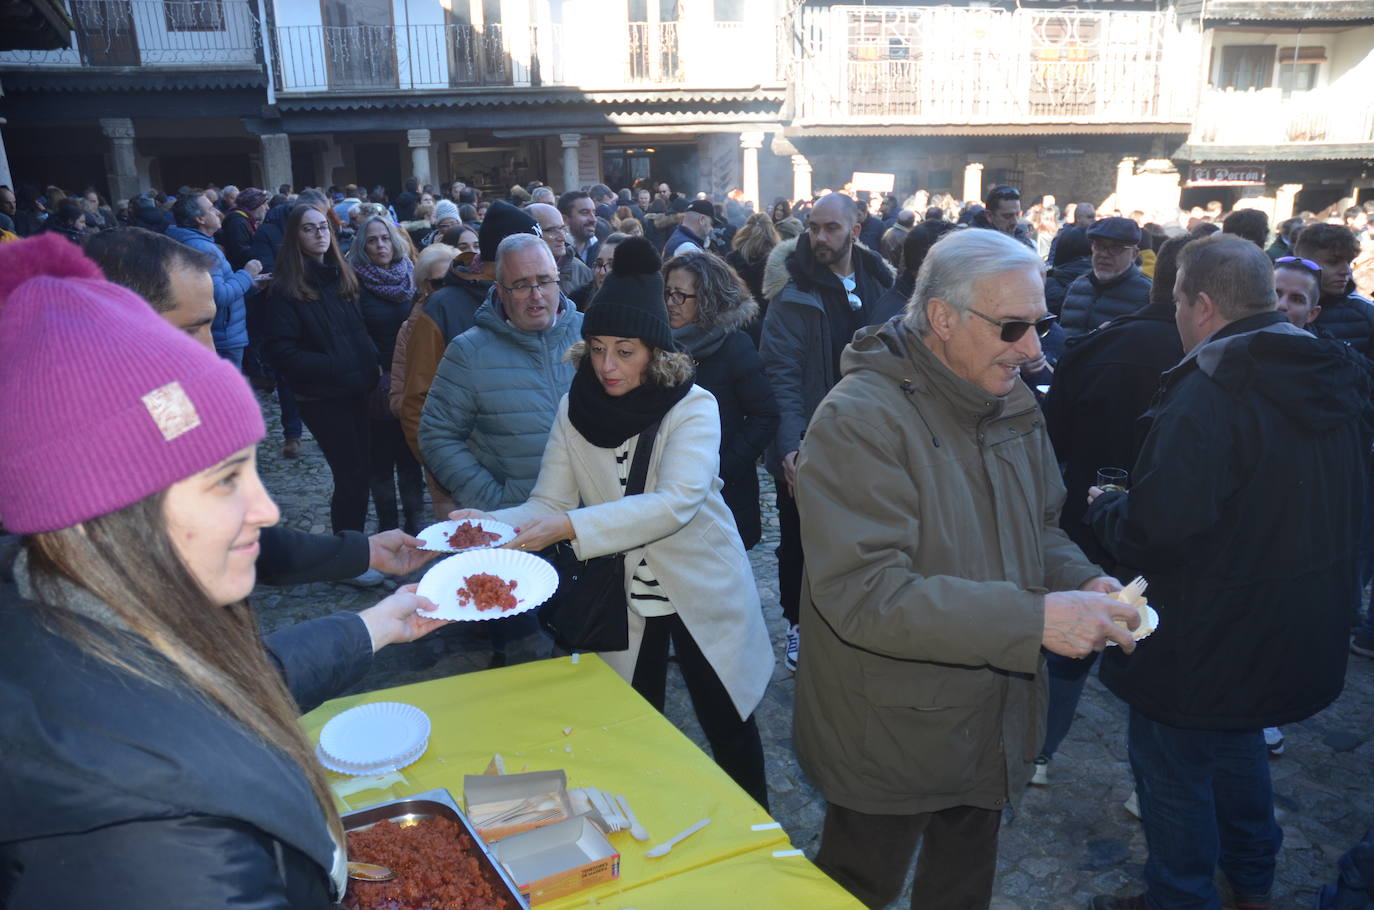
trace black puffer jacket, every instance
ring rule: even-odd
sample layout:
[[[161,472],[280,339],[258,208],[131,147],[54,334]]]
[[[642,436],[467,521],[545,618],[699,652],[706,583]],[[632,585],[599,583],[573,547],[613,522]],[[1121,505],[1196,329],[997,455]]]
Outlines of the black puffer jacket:
[[[1159,628],[1130,655],[1108,648],[1100,675],[1108,688],[1151,720],[1180,728],[1241,731],[1298,722],[1326,707],[1342,690],[1348,654],[1350,606],[1358,596],[1358,553],[1371,413],[1369,364],[1343,343],[1317,338],[1289,324],[1280,313],[1262,313],[1228,324],[1165,376],[1162,391],[1146,415],[1151,427],[1132,471],[1130,491],[1105,493],[1089,509],[1089,519],[1103,546],[1121,562],[1139,569],[1149,582],[1148,598],[1160,616]]]
[[[250,251],[250,258],[259,260],[263,267],[263,271],[269,273],[273,271],[284,236],[284,226],[292,206],[284,203],[270,209],[264,218],[263,222],[253,236]]]
[[[1148,303],[1151,286],[1151,280],[1141,273],[1138,267],[1132,265],[1120,275],[1106,281],[1100,281],[1090,270],[1071,284],[1065,296],[1060,314],[1060,324],[1070,338],[1087,334],[1106,322],[1137,311]]]
[[[761,538],[757,461],[773,439],[779,423],[778,406],[759,354],[743,328],[756,318],[757,306],[751,298],[735,309],[722,315],[717,325],[728,333],[716,344],[709,344],[698,350],[690,350],[697,367],[695,382],[715,396],[721,419],[720,474],[723,484],[721,494],[734,516],[737,528],[746,549],[752,548]]]
[[[1073,259],[1049,269],[1045,281],[1045,296],[1047,306],[1050,312],[1058,315],[1062,314],[1064,301],[1072,284],[1081,277],[1091,273],[1091,259],[1087,256]]]
[[[359,301],[343,299],[339,293],[339,270],[336,266],[308,262],[309,281],[320,297],[314,300],[290,298],[275,287],[270,293],[266,353],[274,369],[287,379],[297,396],[320,399],[362,398],[376,386],[380,373],[377,348],[368,333]]]
[[[1179,363],[1184,353],[1171,302],[1156,302],[1099,330],[1073,340],[1058,361],[1044,409],[1050,437],[1063,470],[1067,494],[1059,524],[1092,561],[1116,574],[1115,562],[1100,545],[1090,527],[1083,522],[1088,488],[1095,483],[1098,468],[1118,466],[1129,471],[1136,461],[1144,435],[1140,422],[1160,386],[1162,374]]]
[[[216,238],[223,248],[227,259],[234,270],[244,269],[245,263],[254,258],[251,251],[255,228],[249,215],[241,209],[235,208],[226,215],[220,231]]]
[[[359,302],[367,330],[378,351],[378,362],[383,370],[390,370],[399,330],[413,308],[409,302],[395,303],[376,294],[359,281]]]
[[[323,816],[300,769],[186,690],[152,684],[93,659],[40,626],[12,583],[0,586],[0,732],[5,768],[0,791],[0,905],[12,910],[88,907],[129,910],[151,907],[232,907],[248,910],[328,910],[332,905],[329,872],[336,855]],[[353,614],[342,613],[294,626],[269,636],[265,642],[302,711],[355,685],[370,665],[372,649],[365,625]]]
[[[1374,304],[1355,292],[1355,283],[1351,280],[1343,294],[1323,295],[1320,301],[1322,310],[1315,322],[1318,327],[1324,329],[1337,339],[1348,343],[1364,356],[1374,360]]]

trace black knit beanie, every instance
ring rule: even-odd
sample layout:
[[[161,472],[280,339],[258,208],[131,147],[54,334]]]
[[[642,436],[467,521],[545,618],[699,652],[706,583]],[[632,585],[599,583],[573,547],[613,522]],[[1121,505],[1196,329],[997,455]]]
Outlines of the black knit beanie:
[[[505,202],[498,200],[490,205],[479,230],[479,246],[481,259],[485,262],[494,263],[496,259],[497,249],[501,241],[512,234],[525,233],[543,236],[536,221],[527,213]]]
[[[664,284],[660,273],[661,260],[651,244],[642,237],[632,237],[619,244],[614,253],[611,273],[604,280],[602,287],[584,314],[582,329],[583,338],[602,336],[639,339],[657,349],[672,351],[676,349],[664,299]]]

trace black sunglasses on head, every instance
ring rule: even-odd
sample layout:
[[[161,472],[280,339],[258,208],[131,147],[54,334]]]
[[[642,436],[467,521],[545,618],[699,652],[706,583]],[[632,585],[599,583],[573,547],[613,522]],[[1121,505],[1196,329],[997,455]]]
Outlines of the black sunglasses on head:
[[[1001,341],[1010,344],[1018,342],[1032,327],[1042,340],[1049,334],[1051,327],[1058,317],[1053,314],[1048,314],[1033,322],[1022,320],[1008,320],[1004,321],[995,319],[970,308],[970,312],[991,324],[999,327]]]

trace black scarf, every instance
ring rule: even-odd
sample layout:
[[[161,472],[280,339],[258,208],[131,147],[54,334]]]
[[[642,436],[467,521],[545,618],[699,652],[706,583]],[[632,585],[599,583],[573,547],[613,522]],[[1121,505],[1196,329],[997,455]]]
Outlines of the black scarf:
[[[569,418],[575,429],[595,447],[613,449],[640,433],[662,417],[687,394],[694,383],[691,378],[673,387],[662,387],[647,381],[621,396],[610,396],[595,376],[589,356],[584,358],[575,375],[569,391]]]

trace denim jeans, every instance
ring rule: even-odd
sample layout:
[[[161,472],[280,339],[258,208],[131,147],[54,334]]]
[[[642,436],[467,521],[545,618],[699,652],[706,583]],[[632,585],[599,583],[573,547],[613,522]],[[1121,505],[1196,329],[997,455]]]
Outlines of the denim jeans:
[[[1214,883],[1215,868],[1222,868],[1237,896],[1266,896],[1272,888],[1277,853],[1282,841],[1282,831],[1275,820],[1267,751],[1261,730],[1241,732],[1180,729],[1152,721],[1133,709],[1129,717],[1128,752],[1134,774],[1149,855],[1144,869],[1147,905],[1153,910],[1219,910],[1222,905]]]
[[[1048,708],[1045,742],[1039,754],[1051,759],[1071,728],[1086,681],[1098,657],[1096,653],[1080,659],[1070,658],[1049,652],[1046,657],[1048,677]]]
[[[303,429],[299,408],[294,394],[285,378],[277,377],[276,390],[280,407],[283,430],[284,439],[301,438]]]

